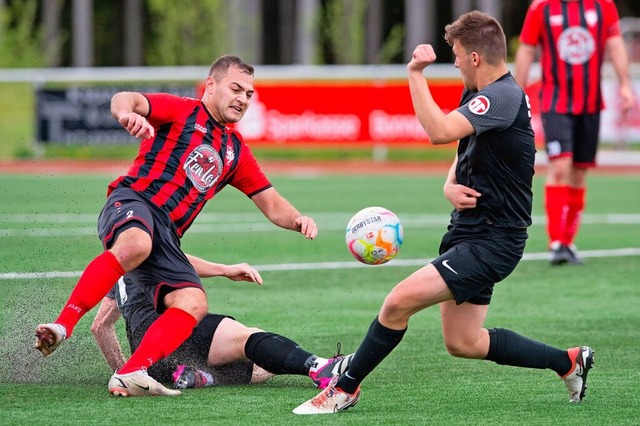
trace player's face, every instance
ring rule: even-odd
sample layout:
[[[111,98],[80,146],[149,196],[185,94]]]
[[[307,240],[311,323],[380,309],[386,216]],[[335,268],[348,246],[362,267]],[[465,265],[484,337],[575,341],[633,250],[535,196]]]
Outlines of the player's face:
[[[210,112],[217,121],[222,124],[238,122],[244,115],[250,105],[252,97],[254,93],[253,76],[241,71],[237,68],[232,66],[224,77],[217,82],[210,75],[207,79],[205,93],[203,100],[207,106]]]
[[[468,89],[473,90],[477,90],[477,85],[475,81],[475,71],[476,67],[473,63],[473,53],[467,53],[465,48],[463,47],[456,41],[453,45],[452,49],[455,56],[455,60],[454,65],[460,70],[464,85]]]

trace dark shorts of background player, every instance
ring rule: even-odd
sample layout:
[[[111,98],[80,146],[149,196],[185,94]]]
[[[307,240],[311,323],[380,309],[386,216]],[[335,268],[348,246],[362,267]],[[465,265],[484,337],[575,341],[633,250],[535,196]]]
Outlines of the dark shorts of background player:
[[[173,383],[172,375],[178,365],[182,364],[211,372],[214,377],[216,384],[245,384],[250,382],[253,371],[253,363],[249,361],[241,361],[222,366],[210,367],[208,363],[208,358],[213,337],[222,320],[226,318],[234,319],[233,317],[215,314],[208,314],[194,329],[190,337],[169,356],[151,366],[148,370],[149,374],[157,380],[164,383]],[[128,337],[132,353],[137,348],[150,325],[156,320],[152,318],[141,324]]]
[[[98,226],[99,236],[105,249],[110,248],[119,234],[128,229],[135,227],[147,232],[152,238],[152,249],[148,258],[138,267],[127,273],[130,279],[143,287],[150,299],[154,301],[155,308],[161,314],[165,309],[163,299],[166,294],[176,289],[186,287],[196,287],[202,289],[202,284],[193,267],[180,248],[180,240],[168,215],[137,192],[127,188],[117,188],[110,195],[98,219]]]
[[[544,129],[547,155],[551,159],[562,157],[572,157],[574,165],[585,168],[594,167],[596,163],[596,155],[599,142],[600,114],[584,114],[580,115],[549,113],[541,113],[543,131]]]
[[[467,302],[479,305],[490,305],[494,285],[508,276],[515,268],[522,258],[528,235],[525,229],[506,230],[501,228],[478,226],[454,226],[450,225],[442,240],[439,251],[440,256],[431,262],[436,268],[453,294],[456,304]]]

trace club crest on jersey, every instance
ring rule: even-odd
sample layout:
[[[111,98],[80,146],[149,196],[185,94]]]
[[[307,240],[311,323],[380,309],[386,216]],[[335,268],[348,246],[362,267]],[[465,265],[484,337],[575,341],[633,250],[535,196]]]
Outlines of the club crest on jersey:
[[[490,102],[488,98],[484,95],[480,95],[471,100],[468,107],[471,112],[477,115],[482,115],[486,114],[490,106]]]
[[[235,153],[232,147],[230,146],[228,146],[226,150],[225,156],[225,160],[227,165],[231,164],[234,161],[235,157]]]
[[[222,161],[219,155],[212,146],[203,144],[195,148],[189,155],[183,166],[188,178],[197,189],[203,193],[207,192],[216,182],[220,178],[222,171]]]
[[[557,47],[560,58],[567,63],[574,65],[580,65],[586,63],[595,52],[595,41],[592,35],[589,31],[581,27],[575,26],[564,29],[557,42]]]

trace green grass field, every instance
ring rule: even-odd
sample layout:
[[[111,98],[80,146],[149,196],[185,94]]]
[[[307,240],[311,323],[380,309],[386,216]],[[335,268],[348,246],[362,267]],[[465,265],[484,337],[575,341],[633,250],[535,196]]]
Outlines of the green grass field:
[[[564,385],[552,371],[516,369],[487,362],[458,359],[448,356],[442,342],[438,308],[431,308],[413,317],[403,343],[364,381],[361,401],[355,408],[336,416],[296,417],[290,410],[317,393],[306,377],[281,376],[259,385],[212,388],[188,391],[180,398],[113,398],[105,388],[111,373],[88,332],[94,311],[81,320],[72,338],[47,360],[32,348],[35,325],[54,320],[85,265],[102,250],[94,226],[110,176],[0,176],[0,407],[0,424],[322,424],[395,425],[428,424],[625,425],[638,424],[640,371],[638,361],[640,330],[638,271],[640,264],[640,214],[636,197],[640,176],[590,176],[587,214],[577,243],[587,260],[584,266],[551,268],[544,259],[545,242],[541,176],[536,179],[535,217],[525,258],[509,278],[498,285],[486,325],[508,328],[560,348],[588,344],[596,350],[596,364],[589,377],[589,389],[583,404],[571,405]],[[266,284],[262,287],[220,279],[205,279],[211,310],[235,316],[241,322],[291,337],[307,350],[330,357],[339,341],[345,353],[356,349],[387,293],[395,283],[435,256],[451,209],[441,193],[443,177],[372,176],[272,176],[276,188],[304,212],[315,217],[321,231],[315,242],[272,226],[244,196],[230,187],[211,201],[183,240],[184,251],[226,264],[247,261],[260,269]],[[344,247],[344,228],[351,215],[364,206],[382,205],[396,212],[405,226],[405,243],[397,259],[382,267],[359,267]]]

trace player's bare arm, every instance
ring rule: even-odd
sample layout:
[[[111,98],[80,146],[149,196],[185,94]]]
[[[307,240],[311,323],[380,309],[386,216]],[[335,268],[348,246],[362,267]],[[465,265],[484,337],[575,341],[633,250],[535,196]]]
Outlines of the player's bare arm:
[[[91,331],[98,346],[109,366],[114,371],[119,369],[125,364],[126,360],[115,331],[115,324],[121,315],[115,300],[108,297],[104,297],[91,327]]]
[[[624,40],[621,35],[608,38],[606,45],[606,50],[617,77],[619,85],[619,93],[621,101],[621,109],[624,114],[632,108],[634,101],[634,96],[629,73],[629,60]]]
[[[261,285],[263,284],[263,280],[258,271],[247,263],[242,263],[229,265],[211,262],[205,260],[189,254],[186,255],[199,277],[204,278],[220,276],[228,278],[234,281],[241,281],[254,282]]]
[[[453,205],[455,209],[459,211],[467,209],[475,208],[477,204],[477,198],[481,196],[479,192],[473,189],[457,183],[455,171],[458,160],[457,153],[455,159],[449,170],[443,189],[444,194],[448,201]]]
[[[407,64],[409,86],[414,110],[419,121],[433,144],[444,144],[456,141],[473,133],[474,129],[471,124],[463,115],[456,111],[446,114],[442,111],[433,98],[426,79],[423,74],[424,69],[437,60],[432,45],[424,44],[416,47],[413,53],[412,60]]]
[[[253,196],[252,200],[256,205],[269,220],[276,225],[286,229],[293,230],[301,233],[308,239],[314,239],[318,232],[317,226],[313,218],[303,215],[272,187]]]
[[[149,105],[147,100],[142,94],[135,92],[119,92],[112,97],[111,104],[111,114],[131,135],[137,138],[142,138],[146,139],[151,138],[155,135],[155,131],[145,118],[149,112]]]
[[[522,89],[526,88],[529,72],[532,64],[533,64],[537,50],[537,46],[521,43],[516,52],[514,78],[516,82]]]

